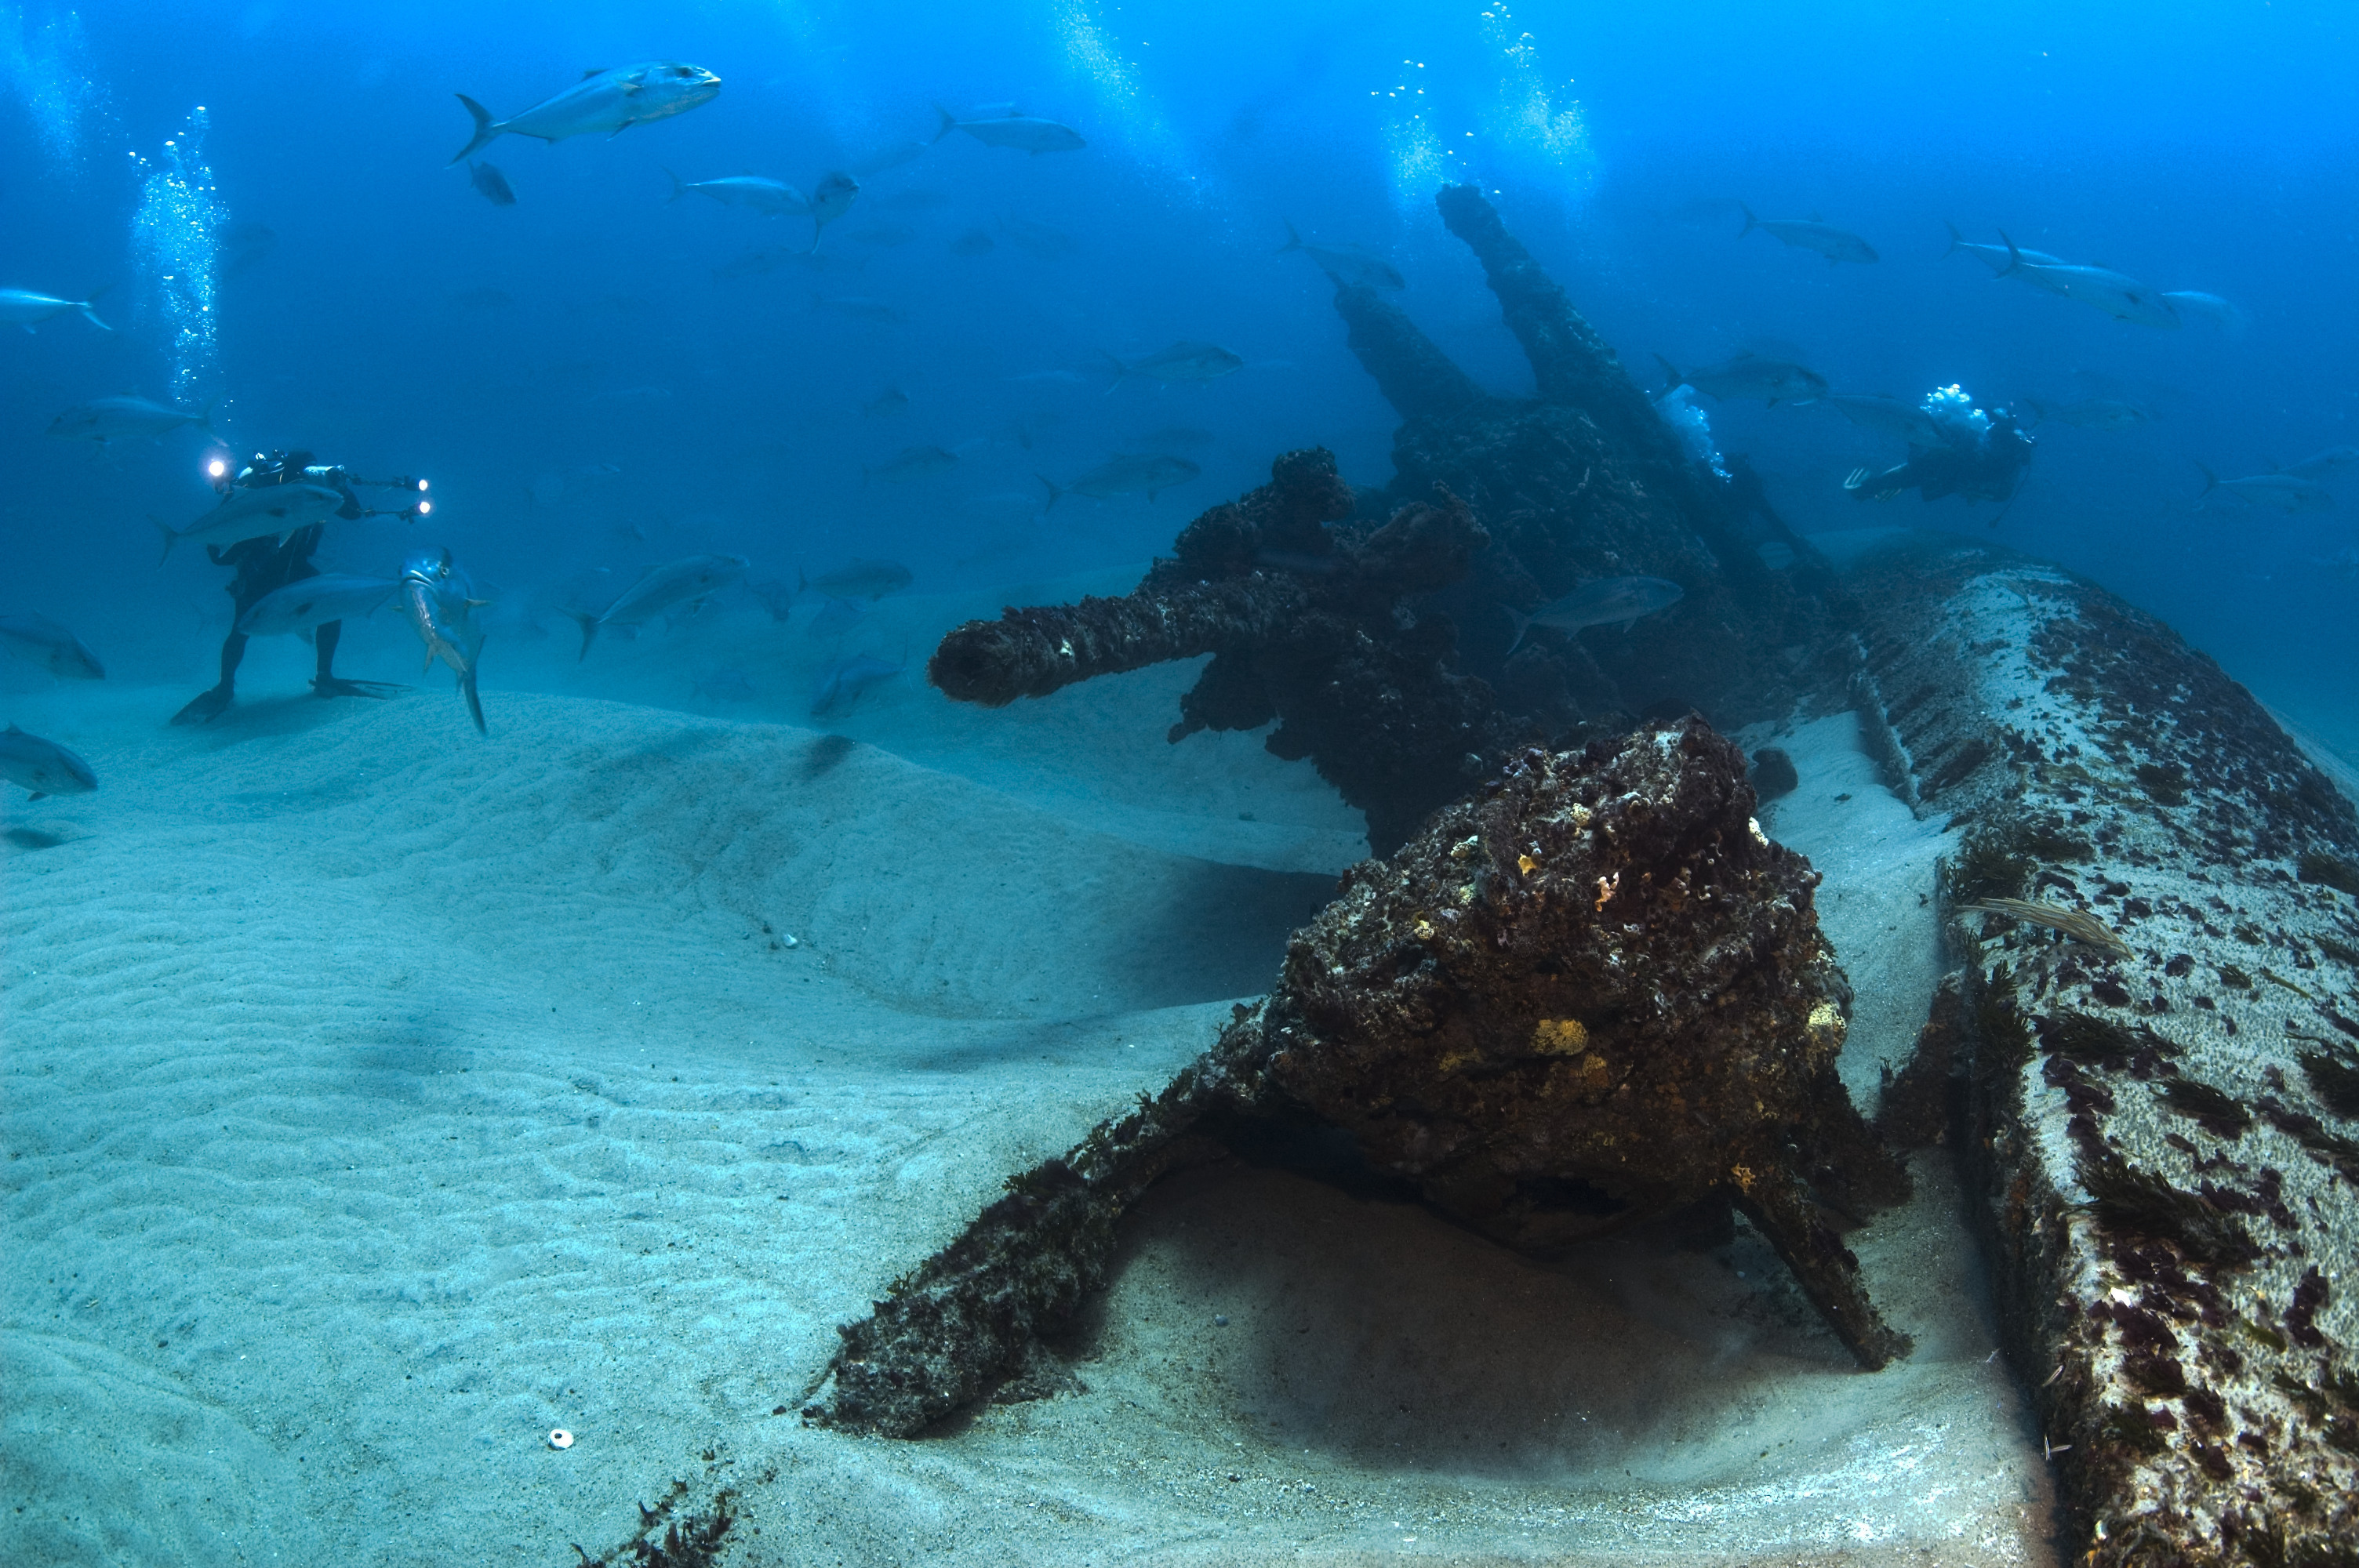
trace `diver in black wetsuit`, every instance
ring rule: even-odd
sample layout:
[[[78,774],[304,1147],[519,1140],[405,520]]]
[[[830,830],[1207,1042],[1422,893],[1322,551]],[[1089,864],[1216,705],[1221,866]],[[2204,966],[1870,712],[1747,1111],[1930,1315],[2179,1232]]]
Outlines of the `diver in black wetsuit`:
[[[2009,501],[2015,494],[2036,444],[2005,408],[1986,412],[1974,406],[1962,389],[1953,384],[1930,395],[1922,406],[1942,438],[1940,445],[1912,445],[1908,461],[1877,474],[1859,468],[1845,480],[1843,488],[1857,500],[1889,500],[1905,491],[1916,488],[1927,503],[1955,493],[1967,500]]]
[[[170,720],[175,725],[208,722],[227,709],[234,697],[234,680],[249,638],[235,627],[255,602],[281,587],[321,574],[310,560],[324,534],[324,523],[314,523],[286,535],[266,534],[236,542],[224,548],[207,544],[207,554],[215,565],[234,567],[236,574],[225,589],[234,600],[231,629],[222,647],[219,683],[185,705]],[[387,514],[414,519],[431,504],[422,501],[390,514],[364,508],[353,488],[363,483],[422,492],[426,481],[407,478],[386,481],[359,480],[340,467],[313,464],[310,451],[258,454],[233,480],[215,474],[218,492],[300,481],[323,485],[342,492],[345,502],[333,515],[345,520]],[[333,675],[332,665],[341,636],[341,621],[321,623],[314,633],[317,662],[311,690],[321,698],[347,696],[384,698],[403,687],[386,683],[346,680]]]

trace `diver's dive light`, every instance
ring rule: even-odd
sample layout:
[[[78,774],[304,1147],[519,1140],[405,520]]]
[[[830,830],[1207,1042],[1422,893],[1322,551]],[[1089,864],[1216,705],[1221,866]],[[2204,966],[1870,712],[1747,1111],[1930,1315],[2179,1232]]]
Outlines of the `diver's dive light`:
[[[208,462],[206,471],[210,478],[218,481],[227,475],[228,466],[226,460],[216,456]]]
[[[433,509],[433,505],[430,501],[421,500],[413,508],[414,515],[420,516],[429,514]]]

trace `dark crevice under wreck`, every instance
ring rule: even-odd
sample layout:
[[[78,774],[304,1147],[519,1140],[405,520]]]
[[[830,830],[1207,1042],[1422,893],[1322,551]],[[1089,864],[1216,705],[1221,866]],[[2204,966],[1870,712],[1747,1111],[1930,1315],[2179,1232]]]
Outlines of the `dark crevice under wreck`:
[[[1318,1133],[1482,1235],[1537,1256],[1641,1216],[1745,1214],[1864,1368],[1908,1353],[1841,1236],[1905,1191],[1903,1170],[1834,1077],[1851,995],[1813,914],[1815,872],[1761,832],[1744,756],[1712,727],[1856,708],[1897,795],[1952,829],[1940,888],[1952,970],[1930,997],[1918,1058],[1886,1098],[1886,1131],[1954,1144],[1971,1184],[2012,1360],[2034,1400],[2062,1483],[2064,1552],[2094,1563],[2359,1562],[2359,817],[2247,694],[2163,626],[2054,567],[1951,540],[1906,541],[1842,575],[1770,517],[1794,564],[1766,566],[1758,507],[1685,456],[1657,410],[1474,189],[1449,189],[1440,214],[1477,257],[1535,373],[1535,399],[1486,395],[1391,304],[1363,287],[1336,293],[1352,347],[1401,416],[1389,492],[1353,494],[1323,450],[1278,458],[1269,485],[1196,518],[1133,593],[967,623],[943,639],[929,675],[951,697],[994,706],[1154,663],[1211,655],[1170,732],[1267,726],[1273,753],[1307,760],[1366,816],[1375,853],[1290,945],[1275,989],[1160,1093],[1031,1171],[843,1336],[812,1421],[908,1435],[1005,1384],[1040,1377],[1043,1344],[1101,1281],[1123,1212],[1161,1174],[1233,1149]],[[1685,598],[1621,633],[1516,635],[1501,604],[1529,610],[1595,578],[1668,577]]]

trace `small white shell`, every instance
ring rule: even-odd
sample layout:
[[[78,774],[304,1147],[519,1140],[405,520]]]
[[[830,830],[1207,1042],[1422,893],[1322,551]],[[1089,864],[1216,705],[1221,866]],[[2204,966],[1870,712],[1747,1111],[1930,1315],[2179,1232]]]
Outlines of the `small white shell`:
[[[547,1439],[548,1445],[552,1449],[560,1451],[570,1448],[575,1441],[573,1434],[565,1429],[553,1429],[549,1433]]]

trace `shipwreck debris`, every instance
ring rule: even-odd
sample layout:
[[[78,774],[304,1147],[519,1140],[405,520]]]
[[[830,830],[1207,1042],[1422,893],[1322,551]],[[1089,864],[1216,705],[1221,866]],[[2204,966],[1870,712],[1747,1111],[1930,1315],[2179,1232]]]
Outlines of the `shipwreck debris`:
[[[1132,1114],[1098,1126],[1073,1152],[1026,1172],[951,1245],[901,1279],[868,1319],[844,1328],[829,1395],[805,1415],[825,1424],[908,1435],[1027,1369],[1039,1344],[1102,1280],[1120,1216],[1158,1176],[1276,1125],[1340,1130],[1373,1167],[1407,1181],[1438,1210],[1511,1248],[1545,1256],[1617,1224],[1718,1199],[1741,1210],[1775,1247],[1836,1336],[1871,1369],[1908,1351],[1909,1340],[1877,1315],[1828,1207],[1859,1216],[1905,1195],[1905,1172],[1860,1119],[1835,1073],[1849,990],[1816,925],[1809,864],[1760,833],[1742,752],[1693,719],[1571,752],[1526,751],[1392,857],[1354,866],[1336,901],[1293,936],[1274,993],[1239,1014],[1212,1047]]]

